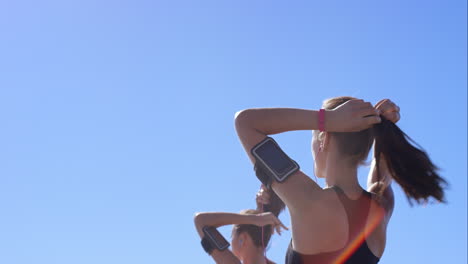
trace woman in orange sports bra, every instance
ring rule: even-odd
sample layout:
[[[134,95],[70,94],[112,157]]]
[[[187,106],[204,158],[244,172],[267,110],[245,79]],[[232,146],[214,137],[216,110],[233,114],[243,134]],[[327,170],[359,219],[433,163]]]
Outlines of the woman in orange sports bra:
[[[268,108],[248,109],[236,113],[235,123],[238,136],[252,163],[256,164],[256,159],[250,152],[253,147],[270,135],[296,130],[313,130],[312,147],[315,175],[326,180],[326,185],[323,189],[299,169],[282,182],[272,181],[271,188],[288,207],[291,218],[292,239],[286,257],[286,264],[326,264],[333,263],[362,264],[376,264],[383,255],[386,242],[386,231],[394,206],[394,199],[391,185],[393,181],[400,185],[411,202],[426,203],[431,197],[440,202],[444,202],[444,190],[445,180],[438,175],[437,168],[431,161],[426,153],[412,145],[408,136],[395,125],[400,118],[399,107],[386,98],[375,105],[350,97],[338,97],[324,101],[322,111],[287,108]],[[359,165],[364,163],[373,145],[374,152],[367,185],[365,189],[358,184],[357,173]]]

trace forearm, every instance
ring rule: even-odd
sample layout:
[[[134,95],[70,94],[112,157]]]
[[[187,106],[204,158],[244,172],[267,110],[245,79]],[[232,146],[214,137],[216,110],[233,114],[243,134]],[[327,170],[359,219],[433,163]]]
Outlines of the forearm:
[[[208,212],[204,213],[197,213],[195,217],[195,224],[200,237],[203,237],[203,232],[202,230],[204,226],[209,226],[218,227],[226,225],[249,224],[253,224],[254,215],[242,214],[229,213],[213,212]]]
[[[392,180],[392,177],[387,165],[385,161],[385,156],[381,155],[379,163],[379,170],[377,170],[377,162],[375,158],[374,157],[371,164],[370,171],[368,177],[368,186],[372,186],[372,185],[377,183],[381,185],[383,185],[379,187],[384,189],[391,184]]]
[[[377,171],[377,166],[376,159],[374,158],[371,165],[371,169],[369,173],[368,182],[368,191],[374,193],[378,195],[382,198],[379,203],[385,210],[385,216],[388,222],[392,214],[394,206],[394,196],[391,184],[393,180],[392,176],[390,172],[386,163],[383,155],[382,154],[379,163],[379,171]]]
[[[269,135],[296,130],[318,130],[318,111],[292,108],[256,108],[254,109],[249,109],[241,111],[236,114],[236,126],[242,126],[251,128],[265,135]]]

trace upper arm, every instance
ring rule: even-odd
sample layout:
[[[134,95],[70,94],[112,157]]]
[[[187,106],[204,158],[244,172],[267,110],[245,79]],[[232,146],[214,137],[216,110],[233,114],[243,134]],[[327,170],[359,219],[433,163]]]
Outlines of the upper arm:
[[[318,201],[323,190],[309,177],[303,172],[300,170],[289,176],[287,180],[281,183],[273,181],[272,188],[275,192],[288,207],[291,210],[297,209],[299,210],[303,209],[306,205],[309,210],[311,205],[313,205],[313,201]],[[240,112],[236,113],[235,122],[236,130],[239,138],[252,164],[255,164],[255,159],[250,151],[254,146],[267,137],[268,136],[254,129],[252,125],[248,124],[253,121],[249,119],[247,110],[245,110]]]
[[[374,182],[368,187],[368,191],[377,194],[382,193],[380,197],[380,205],[384,208],[385,212],[385,218],[386,222],[388,222],[393,212],[394,206],[394,195],[393,190],[390,183],[386,187],[385,184],[381,182]],[[382,188],[386,188],[382,191]]]
[[[215,261],[216,263],[223,264],[241,264],[241,263],[237,257],[233,254],[231,250],[227,249],[220,251],[218,249],[214,249],[211,254],[211,256]],[[202,214],[196,214],[194,218],[196,229],[201,239],[205,236],[202,230],[203,226]]]
[[[381,156],[380,161],[380,168],[378,171],[375,157],[371,164],[371,168],[369,172],[367,185],[368,187],[368,191],[379,195],[380,205],[384,208],[385,212],[385,218],[387,222],[388,222],[393,212],[394,206],[394,195],[393,190],[391,186],[392,178],[386,163],[383,156]],[[380,175],[378,174],[380,170]]]

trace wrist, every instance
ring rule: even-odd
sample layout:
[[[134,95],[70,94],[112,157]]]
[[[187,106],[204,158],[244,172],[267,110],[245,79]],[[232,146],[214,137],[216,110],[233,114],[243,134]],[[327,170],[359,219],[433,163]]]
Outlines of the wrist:
[[[258,215],[254,214],[248,214],[250,215],[246,215],[245,214],[246,218],[245,224],[254,225],[256,225],[258,221]]]
[[[325,130],[325,109],[320,109],[318,113],[318,129],[320,132],[324,132]]]
[[[333,120],[335,112],[332,110],[324,109],[320,109],[318,112],[318,118],[317,123],[318,125],[317,130],[325,132],[332,132],[334,128],[333,125]]]

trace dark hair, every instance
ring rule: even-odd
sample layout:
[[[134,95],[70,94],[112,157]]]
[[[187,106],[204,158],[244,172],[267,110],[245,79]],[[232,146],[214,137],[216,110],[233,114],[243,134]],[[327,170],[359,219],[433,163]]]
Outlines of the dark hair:
[[[440,202],[445,202],[444,193],[444,188],[448,184],[445,180],[439,176],[437,172],[438,168],[434,165],[425,151],[420,147],[395,124],[381,116],[382,122],[373,126],[374,127],[358,132],[330,132],[329,134],[336,140],[340,152],[349,157],[349,161],[356,165],[364,163],[374,142],[374,156],[376,160],[378,176],[380,181],[379,165],[380,158],[383,156],[392,177],[402,188],[411,204],[412,199],[419,204],[428,202],[429,198],[432,197]],[[323,105],[325,109],[333,109],[346,102],[357,98],[349,97],[336,97],[325,101]],[[411,142],[415,144],[418,147],[413,146]]]
[[[281,212],[285,209],[285,205],[284,203],[275,192],[271,189],[267,189],[267,191],[269,195],[269,204],[265,204],[263,210],[265,212],[272,212],[277,218]]]
[[[257,225],[245,224],[241,224],[239,225],[235,225],[233,231],[237,233],[235,234],[240,234],[244,232],[246,232],[251,238],[255,246],[259,248],[263,245],[266,247],[268,244],[271,238],[272,234],[272,227],[271,225],[265,226],[263,228],[263,233],[262,231],[262,227],[256,226]],[[241,211],[241,214],[258,214],[259,212],[255,210],[251,209],[247,209],[249,210],[245,210]],[[263,243],[262,240],[262,232],[263,234]]]

